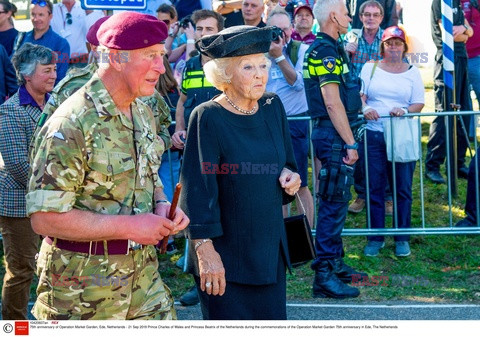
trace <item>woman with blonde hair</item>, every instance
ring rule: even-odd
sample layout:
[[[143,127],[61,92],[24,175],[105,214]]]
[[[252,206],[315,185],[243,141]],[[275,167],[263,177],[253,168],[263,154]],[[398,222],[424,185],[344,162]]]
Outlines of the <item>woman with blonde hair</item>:
[[[265,54],[269,50],[271,42],[278,37],[271,27],[260,28],[248,26],[229,27],[218,34],[204,37],[197,43],[197,49],[213,59],[205,64],[204,69],[207,79],[222,93],[210,101],[200,105],[194,110],[190,119],[181,178],[184,188],[180,205],[192,219],[186,236],[190,239],[189,270],[194,275],[200,297],[204,319],[245,319],[249,320],[268,319],[286,319],[286,267],[289,263],[285,232],[282,213],[282,203],[288,203],[299,189],[301,181],[298,175],[285,112],[279,97],[265,91],[270,63]]]

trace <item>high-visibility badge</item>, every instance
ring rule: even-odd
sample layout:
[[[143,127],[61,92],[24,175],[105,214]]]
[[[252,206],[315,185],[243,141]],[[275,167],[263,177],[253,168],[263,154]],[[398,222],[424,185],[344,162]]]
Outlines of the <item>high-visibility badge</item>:
[[[325,69],[331,73],[334,71],[336,64],[336,59],[333,57],[329,56],[322,59],[323,67],[324,65]]]

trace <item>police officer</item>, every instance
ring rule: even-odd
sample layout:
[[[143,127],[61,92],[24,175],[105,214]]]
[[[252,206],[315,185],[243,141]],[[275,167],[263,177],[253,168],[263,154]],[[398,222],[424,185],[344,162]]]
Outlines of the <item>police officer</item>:
[[[172,220],[166,218],[171,206],[165,199],[161,182],[157,174],[161,155],[164,150],[163,143],[158,136],[152,111],[136,97],[152,95],[158,78],[165,70],[163,64],[164,47],[163,42],[167,36],[167,29],[164,23],[151,16],[134,12],[120,12],[104,22],[97,33],[102,53],[109,55],[108,62],[101,62],[96,75],[59,107],[42,128],[39,135],[42,140],[36,148],[26,205],[34,231],[44,236],[37,264],[39,279],[37,300],[32,311],[36,319],[176,319],[171,293],[158,274],[158,262],[154,245],[164,238],[185,228],[190,221],[178,207]]]
[[[320,196],[316,236],[316,247],[317,257],[311,266],[315,273],[315,279],[313,285],[313,296],[339,298],[358,297],[359,290],[348,285],[354,274],[365,276],[345,264],[343,260],[343,248],[341,236],[345,221],[350,194],[350,187],[353,182],[353,165],[358,160],[357,145],[350,125],[355,122],[361,105],[358,85],[354,85],[355,80],[348,77],[349,70],[344,50],[337,48],[337,40],[341,35],[346,33],[351,20],[343,0],[335,1],[317,1],[314,7],[314,15],[321,28],[321,32],[307,51],[304,66],[305,87],[309,104],[309,110],[314,122],[312,141],[316,155],[323,162],[320,174],[319,192]]]
[[[211,59],[204,55],[197,55],[188,60],[185,67],[182,80],[180,97],[177,104],[175,117],[176,123],[175,132],[172,138],[172,144],[179,149],[183,149],[189,117],[194,108],[200,104],[209,100],[220,93],[205,77],[203,70],[203,65]],[[196,10],[192,16],[192,20],[195,24],[195,36],[197,40],[204,36],[215,34],[223,29],[224,19],[221,14],[208,10]]]

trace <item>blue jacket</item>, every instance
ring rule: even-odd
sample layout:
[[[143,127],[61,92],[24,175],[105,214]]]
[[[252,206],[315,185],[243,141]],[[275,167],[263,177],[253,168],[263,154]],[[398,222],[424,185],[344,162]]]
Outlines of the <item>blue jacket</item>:
[[[12,64],[4,47],[0,44],[0,62],[1,60],[0,69],[0,104],[4,103],[7,97],[11,96],[17,91],[18,87],[15,72]]]

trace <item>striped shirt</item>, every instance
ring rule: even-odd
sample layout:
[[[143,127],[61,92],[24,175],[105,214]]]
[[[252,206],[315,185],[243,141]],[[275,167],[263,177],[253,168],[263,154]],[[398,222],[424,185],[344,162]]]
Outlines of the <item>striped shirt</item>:
[[[380,52],[381,38],[383,34],[383,29],[379,28],[377,33],[371,45],[366,40],[363,35],[363,27],[358,38],[358,46],[356,51],[351,57],[351,68],[352,76],[359,77],[364,64],[370,60],[379,60],[382,58]]]

